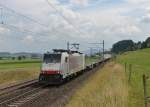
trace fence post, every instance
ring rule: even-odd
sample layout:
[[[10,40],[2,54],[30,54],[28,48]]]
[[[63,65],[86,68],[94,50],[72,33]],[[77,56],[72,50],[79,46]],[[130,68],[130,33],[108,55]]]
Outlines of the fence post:
[[[147,88],[146,77],[147,76],[143,75],[143,82],[144,94],[144,99],[145,107],[147,107]]]
[[[116,55],[113,56],[113,60],[116,64]]]
[[[126,70],[127,66],[127,63],[125,63],[125,73],[127,69]]]
[[[129,77],[128,81],[130,82],[131,80],[132,68],[132,64],[129,64]]]

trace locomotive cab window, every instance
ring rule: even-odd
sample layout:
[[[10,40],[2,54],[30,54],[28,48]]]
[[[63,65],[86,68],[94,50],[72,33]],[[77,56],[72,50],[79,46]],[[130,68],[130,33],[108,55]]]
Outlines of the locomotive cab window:
[[[61,54],[44,54],[44,59],[42,60],[46,63],[60,63],[61,59]]]
[[[65,57],[65,61],[67,64],[68,60],[68,57]]]

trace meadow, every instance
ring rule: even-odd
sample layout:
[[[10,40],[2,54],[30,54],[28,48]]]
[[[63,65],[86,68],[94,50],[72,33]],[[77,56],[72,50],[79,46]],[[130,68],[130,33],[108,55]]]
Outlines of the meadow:
[[[128,103],[128,107],[144,107],[144,99],[143,84],[142,75],[145,74],[150,77],[150,49],[145,49],[136,51],[128,52],[127,52],[123,54],[118,56],[116,60],[116,62],[122,64],[123,67],[126,62],[128,66],[127,65],[127,70],[126,75],[128,79],[129,73],[129,64],[132,64],[131,81],[127,84],[129,84],[129,90]],[[150,97],[150,79],[147,83],[148,87],[148,94]],[[150,106],[150,103],[149,105],[148,107]]]
[[[40,71],[41,63],[41,59],[33,59],[17,60],[8,59],[4,60],[0,60],[0,85],[4,84],[15,83],[19,81],[21,81],[31,79],[38,78]],[[99,57],[86,57],[86,64],[88,64],[99,61]]]
[[[0,82],[1,86],[3,84],[14,83],[25,80],[31,79],[38,78],[39,73],[40,69],[41,61],[40,59],[33,59],[17,60],[18,59],[14,60],[8,59],[6,60],[0,60]]]
[[[92,63],[98,62],[100,59],[100,57],[96,56],[98,57],[92,56],[94,57],[87,56],[86,55],[85,60],[86,65],[88,65]]]

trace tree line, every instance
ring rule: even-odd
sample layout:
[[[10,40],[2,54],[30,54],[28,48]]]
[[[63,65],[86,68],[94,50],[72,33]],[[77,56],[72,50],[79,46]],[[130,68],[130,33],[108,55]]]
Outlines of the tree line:
[[[136,42],[138,43],[131,41],[133,40],[123,40],[118,42],[114,44],[113,45],[111,51],[114,53],[118,53],[116,54],[121,53],[128,51],[134,51],[139,49],[150,48],[150,37],[148,37],[145,41],[141,42],[142,41]]]

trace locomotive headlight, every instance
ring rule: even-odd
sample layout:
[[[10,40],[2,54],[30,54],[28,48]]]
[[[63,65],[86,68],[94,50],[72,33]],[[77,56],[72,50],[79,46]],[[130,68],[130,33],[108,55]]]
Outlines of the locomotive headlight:
[[[41,73],[44,74],[46,72],[43,70],[41,70]]]
[[[61,74],[61,71],[57,71],[58,74]]]

